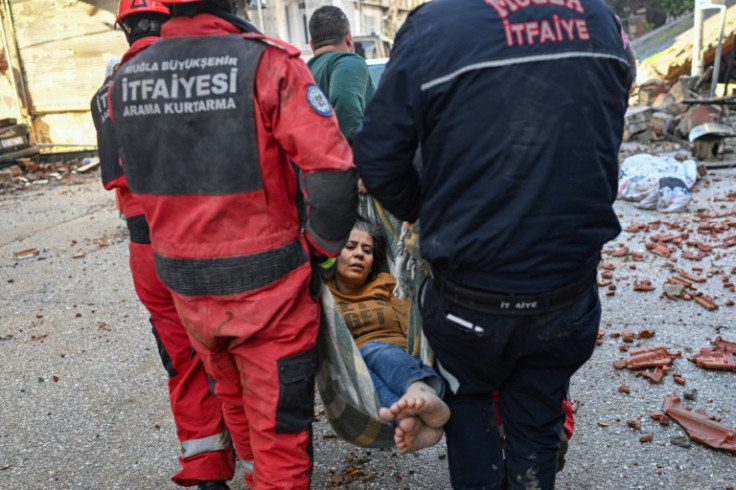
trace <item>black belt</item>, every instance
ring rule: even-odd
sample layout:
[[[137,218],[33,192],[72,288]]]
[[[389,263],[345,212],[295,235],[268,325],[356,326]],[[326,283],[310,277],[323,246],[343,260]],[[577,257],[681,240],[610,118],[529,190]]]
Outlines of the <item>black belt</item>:
[[[486,313],[506,315],[534,315],[558,310],[574,303],[590,290],[595,281],[596,270],[575,281],[575,282],[553,291],[535,294],[504,294],[480,290],[459,285],[442,277],[435,273],[433,280],[435,286],[444,299],[463,307]]]

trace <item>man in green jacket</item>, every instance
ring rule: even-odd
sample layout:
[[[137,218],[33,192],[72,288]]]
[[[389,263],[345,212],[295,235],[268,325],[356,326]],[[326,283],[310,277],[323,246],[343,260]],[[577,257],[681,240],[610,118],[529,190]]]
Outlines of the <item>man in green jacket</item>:
[[[365,60],[353,52],[353,45],[348,18],[340,8],[333,6],[322,6],[315,11],[309,21],[310,46],[315,56],[306,63],[319,87],[327,96],[335,111],[342,133],[351,145],[353,133],[362,123],[364,108],[374,93],[375,89]]]

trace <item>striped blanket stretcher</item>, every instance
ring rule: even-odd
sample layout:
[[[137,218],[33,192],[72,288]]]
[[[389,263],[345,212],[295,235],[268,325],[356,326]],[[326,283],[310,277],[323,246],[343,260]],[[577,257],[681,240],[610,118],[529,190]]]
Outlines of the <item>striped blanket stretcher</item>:
[[[324,283],[321,291],[322,323],[318,337],[318,348],[321,364],[316,378],[318,390],[323,403],[326,417],[338,437],[354,445],[373,448],[384,448],[393,447],[394,427],[389,423],[382,422],[378,415],[380,404],[371,377],[356,345],[336,306],[333,296]],[[418,290],[428,273],[427,268],[418,255],[418,240],[419,226],[400,222],[384,210],[370,198],[362,197],[359,212],[363,217],[378,223],[383,227],[388,243],[387,257],[393,274],[397,279],[397,289],[393,292],[402,298],[415,298]],[[433,354],[422,334],[421,320],[416,301],[412,301],[409,317],[408,352],[431,366],[434,360]]]

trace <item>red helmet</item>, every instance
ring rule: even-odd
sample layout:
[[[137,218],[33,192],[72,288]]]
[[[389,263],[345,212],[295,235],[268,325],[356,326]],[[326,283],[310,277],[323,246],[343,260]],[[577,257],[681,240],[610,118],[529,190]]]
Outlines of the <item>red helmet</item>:
[[[116,24],[119,24],[126,17],[133,14],[148,12],[162,14],[167,16],[170,15],[169,9],[162,1],[152,0],[119,0],[118,10],[116,18]]]

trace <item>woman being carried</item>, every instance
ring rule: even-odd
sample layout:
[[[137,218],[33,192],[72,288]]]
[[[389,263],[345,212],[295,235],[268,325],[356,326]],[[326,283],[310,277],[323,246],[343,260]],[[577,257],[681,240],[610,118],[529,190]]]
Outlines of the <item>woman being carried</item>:
[[[391,294],[396,282],[390,274],[381,271],[385,263],[385,240],[378,227],[365,220],[357,219],[349,238],[337,260],[335,278],[328,283],[344,322],[350,331],[370,372],[381,404],[380,417],[387,422],[393,422],[396,428],[394,438],[399,453],[409,453],[435,444],[442,438],[442,427],[450,417],[449,407],[441,400],[444,393],[444,383],[435,371],[406,352],[409,302],[400,300]]]

